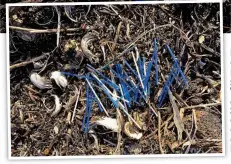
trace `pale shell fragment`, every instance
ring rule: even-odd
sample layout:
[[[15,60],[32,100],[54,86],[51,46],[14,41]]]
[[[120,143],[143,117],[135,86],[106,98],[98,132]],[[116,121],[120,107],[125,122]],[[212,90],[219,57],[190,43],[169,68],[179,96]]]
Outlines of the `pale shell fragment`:
[[[65,76],[63,75],[62,74],[60,71],[55,71],[51,73],[51,75],[50,79],[54,79],[57,85],[61,88],[66,88],[66,87],[68,84],[68,82]]]
[[[130,128],[132,128],[132,124],[130,122],[126,122],[124,126],[124,133],[129,137],[133,139],[140,140],[138,139],[142,139],[140,138],[144,135],[143,134],[134,129],[131,130]]]
[[[57,95],[53,95],[55,99],[55,109],[51,115],[51,117],[54,117],[55,116],[61,111],[62,105],[60,102],[60,100],[58,96]]]
[[[95,124],[103,126],[115,132],[119,132],[119,126],[117,122],[117,119],[112,118],[108,117],[104,117],[100,119],[96,121],[95,120]]]
[[[42,77],[37,73],[33,73],[30,75],[30,79],[33,84],[38,88],[41,89],[47,89],[52,88],[52,86],[49,80],[48,80],[43,77]]]

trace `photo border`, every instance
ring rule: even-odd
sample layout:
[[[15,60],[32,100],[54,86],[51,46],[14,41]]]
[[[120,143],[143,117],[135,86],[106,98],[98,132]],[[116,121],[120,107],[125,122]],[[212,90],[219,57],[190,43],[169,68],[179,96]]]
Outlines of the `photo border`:
[[[8,116],[7,114],[8,132],[8,160],[18,160],[45,159],[84,159],[99,159],[106,158],[104,159],[127,158],[149,158],[158,157],[158,158],[169,157],[213,157],[211,156],[218,157],[224,157],[226,152],[226,148],[225,144],[226,142],[225,131],[225,125],[227,120],[224,119],[224,115],[226,114],[224,110],[225,106],[224,99],[225,96],[224,91],[224,60],[223,37],[223,5],[222,0],[202,0],[200,1],[196,0],[192,1],[188,0],[183,1],[177,0],[179,1],[127,1],[123,2],[119,1],[115,2],[66,2],[44,3],[10,3],[6,4],[6,31],[7,61],[7,110]],[[76,5],[74,6],[81,5],[101,5],[118,4],[116,5],[123,4],[174,4],[176,3],[180,4],[187,3],[220,3],[220,38],[221,70],[221,84],[222,100],[221,104],[222,114],[222,153],[194,154],[157,154],[135,155],[88,155],[82,156],[84,155],[68,156],[37,156],[15,157],[11,157],[11,133],[10,110],[11,112],[10,105],[10,62],[9,29],[9,8],[16,6],[59,6]]]

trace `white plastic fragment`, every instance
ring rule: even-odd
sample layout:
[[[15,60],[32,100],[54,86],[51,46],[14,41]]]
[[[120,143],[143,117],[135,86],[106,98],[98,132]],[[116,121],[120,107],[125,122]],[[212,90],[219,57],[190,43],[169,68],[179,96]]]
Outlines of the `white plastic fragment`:
[[[62,107],[62,103],[61,105],[60,100],[58,96],[56,95],[52,95],[55,99],[55,109],[51,115],[51,117],[53,117],[57,115],[60,111]]]
[[[33,73],[30,75],[30,79],[33,84],[38,88],[41,89],[47,89],[52,88],[52,86],[49,80],[48,80],[43,77],[42,77],[37,73]]]
[[[62,74],[60,71],[55,71],[51,73],[51,75],[50,79],[51,79],[55,80],[56,84],[61,88],[66,88],[68,84],[66,77],[63,75]]]
[[[112,118],[108,117],[104,117],[100,119],[96,121],[95,120],[95,124],[103,126],[115,132],[119,132],[119,126],[117,122],[117,119]]]

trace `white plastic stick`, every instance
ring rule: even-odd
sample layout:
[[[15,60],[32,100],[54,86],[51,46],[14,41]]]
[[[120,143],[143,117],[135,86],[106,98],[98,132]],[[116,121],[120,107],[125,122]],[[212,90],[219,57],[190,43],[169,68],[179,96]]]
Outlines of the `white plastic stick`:
[[[98,96],[92,86],[87,78],[86,79],[86,80],[89,86],[96,98],[100,104],[106,115],[109,117],[109,115],[105,108],[104,107]]]

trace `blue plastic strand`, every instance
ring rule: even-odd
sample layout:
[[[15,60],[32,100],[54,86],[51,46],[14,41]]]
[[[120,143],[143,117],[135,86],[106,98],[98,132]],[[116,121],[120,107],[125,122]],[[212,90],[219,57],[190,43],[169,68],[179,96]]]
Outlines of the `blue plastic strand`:
[[[168,93],[168,91],[171,87],[172,84],[174,80],[179,81],[181,79],[183,79],[184,85],[183,83],[183,87],[188,87],[188,83],[184,74],[179,66],[178,61],[175,57],[175,56],[167,44],[166,43],[166,48],[167,48],[172,58],[174,63],[170,72],[168,76],[168,78],[164,85],[164,86],[158,99],[158,107],[160,108],[162,105]]]

